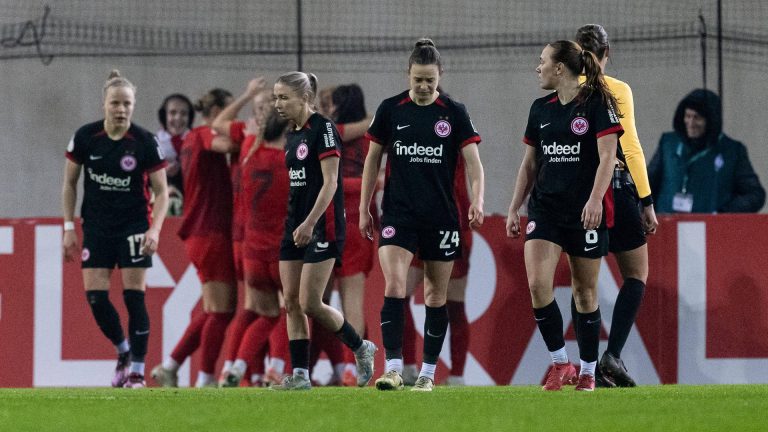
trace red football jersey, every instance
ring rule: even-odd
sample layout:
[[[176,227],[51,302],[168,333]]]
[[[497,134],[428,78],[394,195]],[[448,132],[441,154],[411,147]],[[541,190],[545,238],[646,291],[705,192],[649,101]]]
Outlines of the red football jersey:
[[[222,233],[231,236],[232,216],[232,186],[230,178],[230,174],[225,155],[211,150],[212,143],[214,136],[212,129],[206,125],[192,129],[185,138],[180,155],[180,159],[182,167],[185,196],[183,221],[178,234],[183,239],[192,236],[204,236],[214,233]]]
[[[241,172],[242,200],[246,213],[244,257],[248,259],[277,260],[279,255],[280,242],[283,236],[285,219],[287,214],[287,204],[289,192],[289,177],[285,171],[284,150],[280,148],[268,147],[261,145],[248,160],[243,163]]]

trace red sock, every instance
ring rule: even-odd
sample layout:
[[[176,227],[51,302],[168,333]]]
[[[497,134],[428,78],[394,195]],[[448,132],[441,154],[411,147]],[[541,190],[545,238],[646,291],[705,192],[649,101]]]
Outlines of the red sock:
[[[171,358],[180,365],[199,347],[201,339],[202,330],[209,316],[206,312],[201,312],[193,316],[181,339],[178,341],[176,346],[171,354]]]
[[[248,361],[248,376],[254,374],[265,375],[265,357],[267,356],[269,349],[269,343],[264,343],[261,348],[253,359]]]
[[[227,330],[227,343],[224,351],[225,355],[224,359],[232,361],[236,359],[244,334],[253,321],[260,317],[259,315],[250,310],[242,310],[235,318]]]
[[[264,353],[268,343],[272,329],[279,323],[280,317],[271,317],[261,316],[252,323],[245,332],[241,346],[237,353],[236,358],[245,360],[248,364],[252,366],[251,374],[256,373],[263,373]],[[261,372],[257,371],[261,365]]]
[[[464,302],[447,301],[447,306],[449,317],[450,339],[451,363],[451,368],[450,375],[457,376],[463,376],[470,339],[470,332],[469,323],[466,315]]]
[[[285,363],[285,371],[291,371],[288,339],[287,334],[287,317],[285,309],[281,309],[280,315],[280,319],[270,335],[269,344],[270,350],[269,357],[282,359]]]
[[[209,318],[204,325],[201,336],[201,348],[202,354],[200,370],[206,373],[213,374],[216,366],[216,362],[219,356],[226,332],[227,327],[232,318],[235,313],[209,313]]]
[[[417,363],[416,354],[416,330],[414,321],[410,307],[410,298],[406,297],[404,314],[403,341],[402,351],[403,357],[403,364],[405,365]]]
[[[334,367],[337,365],[345,363],[345,356],[344,349],[349,350],[336,336],[333,332],[324,328],[324,330],[327,334],[328,339],[326,343],[325,351],[331,363]]]
[[[345,346],[343,346],[344,358],[344,363],[355,363],[355,358],[354,354],[351,349]]]

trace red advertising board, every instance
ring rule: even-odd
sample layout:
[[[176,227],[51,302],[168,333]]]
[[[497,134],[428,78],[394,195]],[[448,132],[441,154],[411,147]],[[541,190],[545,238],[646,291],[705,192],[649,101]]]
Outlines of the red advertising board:
[[[649,239],[650,275],[642,309],[622,355],[631,373],[642,384],[768,382],[768,291],[768,269],[763,260],[768,254],[768,215],[702,215],[663,217],[657,234]],[[61,219],[0,219],[0,362],[11,367],[0,368],[0,387],[62,386],[95,386],[108,384],[115,357],[114,349],[100,332],[85,301],[79,264],[61,262]],[[467,314],[471,324],[471,340],[465,378],[468,384],[486,385],[529,384],[540,382],[550,359],[533,320],[523,260],[523,241],[508,239],[504,234],[504,219],[497,216],[487,218],[484,226],[475,234],[467,294]],[[192,316],[199,308],[200,284],[176,233],[180,221],[173,219],[166,222],[153,269],[148,274],[147,301],[152,329],[147,363],[150,368],[170,352]],[[613,257],[603,261],[599,283],[601,312],[606,336],[621,278]],[[566,324],[567,349],[573,362],[579,355],[570,324],[570,275],[563,259],[555,276],[556,296]],[[383,278],[377,265],[366,282],[366,314],[372,339],[379,344],[378,317],[383,298]],[[126,316],[120,293],[120,280],[116,271],[111,297],[122,316]],[[180,383],[187,386],[197,371],[197,357],[180,372]],[[416,295],[410,304],[418,328],[424,317],[421,296]],[[451,359],[445,346],[437,381],[444,377]],[[380,371],[383,356],[376,361]]]

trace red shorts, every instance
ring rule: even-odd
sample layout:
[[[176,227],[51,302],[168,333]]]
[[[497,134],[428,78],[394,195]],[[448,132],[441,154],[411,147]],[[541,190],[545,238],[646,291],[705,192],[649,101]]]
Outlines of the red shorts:
[[[336,277],[341,277],[352,276],[362,272],[367,277],[373,267],[373,242],[360,235],[360,228],[357,227],[360,220],[360,189],[351,187],[347,189],[348,184],[345,180],[344,187],[344,207],[346,207],[347,219],[347,227],[345,232],[344,245],[344,250],[341,256],[341,267],[337,267],[333,270]]]
[[[191,236],[184,240],[185,249],[190,260],[196,268],[201,282],[217,281],[236,284],[232,241],[230,236],[221,234],[212,234],[207,236]]]
[[[236,280],[240,281],[244,279],[243,258],[243,241],[233,241],[233,249],[234,265]]]
[[[279,270],[279,260],[273,260],[245,259],[243,262],[245,281],[248,286],[263,291],[278,291],[282,289]]]
[[[356,209],[353,213],[348,211],[346,215],[347,219],[345,233],[345,240],[344,249],[342,255],[342,265],[334,269],[334,274],[338,277],[345,277],[354,275],[362,272],[366,277],[373,267],[374,242],[362,237],[360,233],[358,225],[359,219],[359,213]]]
[[[469,268],[469,262],[471,251],[473,238],[472,229],[459,230],[461,253],[461,257],[455,260],[450,279],[460,279],[468,276]],[[423,268],[423,262],[415,255],[410,266]]]

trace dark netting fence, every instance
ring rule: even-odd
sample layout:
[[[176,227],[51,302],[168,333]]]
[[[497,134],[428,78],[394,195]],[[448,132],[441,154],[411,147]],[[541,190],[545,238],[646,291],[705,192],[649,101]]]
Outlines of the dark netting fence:
[[[555,1],[523,0],[487,0],[465,1],[441,0],[302,0],[266,1],[220,0],[214,2],[197,0],[154,2],[115,0],[65,0],[46,2],[4,0],[0,2],[0,61],[34,57],[47,64],[59,57],[212,57],[227,57],[225,68],[248,68],[258,64],[261,70],[283,70],[300,64],[315,71],[400,71],[403,67],[403,58],[417,38],[429,35],[446,55],[446,67],[456,71],[495,71],[532,69],[544,43],[573,36],[575,27],[596,21],[608,29],[622,66],[702,65],[702,52],[706,48],[709,67],[715,67],[718,34],[722,36],[723,61],[749,68],[768,69],[768,3],[764,0],[722,0],[722,25],[718,33],[716,0]]]

